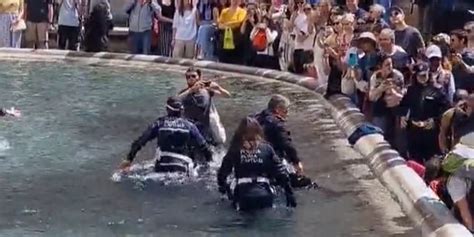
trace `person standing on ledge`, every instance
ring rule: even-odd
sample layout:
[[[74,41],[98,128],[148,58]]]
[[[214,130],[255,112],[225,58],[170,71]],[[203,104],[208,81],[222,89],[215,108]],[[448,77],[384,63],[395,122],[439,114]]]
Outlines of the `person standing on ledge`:
[[[285,124],[290,104],[289,99],[281,95],[277,95],[273,95],[268,103],[268,107],[264,110],[255,116],[262,127],[263,127],[266,140],[271,144],[277,155],[283,158],[293,166],[295,172],[290,172],[290,180],[293,187],[304,187],[312,184],[311,180],[307,177],[304,176],[303,164],[298,156],[297,151],[291,140],[290,132],[286,129]]]
[[[26,44],[27,48],[48,49],[49,34],[49,30],[52,26],[53,22],[53,0],[25,0],[26,28],[25,36]]]

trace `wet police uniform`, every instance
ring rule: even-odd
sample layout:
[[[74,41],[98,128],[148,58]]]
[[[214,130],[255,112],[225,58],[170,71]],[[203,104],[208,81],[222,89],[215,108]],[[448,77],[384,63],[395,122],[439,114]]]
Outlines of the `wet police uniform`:
[[[133,142],[131,150],[127,158],[129,161],[133,161],[138,151],[149,141],[157,138],[157,145],[160,151],[160,155],[156,162],[155,169],[156,172],[173,172],[178,171],[185,172],[189,172],[194,165],[193,161],[190,157],[190,148],[189,144],[193,141],[201,150],[207,161],[212,161],[212,154],[206,142],[194,124],[184,118],[169,116],[165,116],[157,119],[137,140]]]
[[[301,161],[298,156],[297,151],[292,142],[291,135],[289,131],[285,127],[285,120],[281,118],[274,116],[269,110],[265,110],[255,116],[261,126],[263,127],[266,140],[271,144],[277,155],[285,159],[289,162],[293,164],[297,164]]]
[[[224,158],[217,175],[219,191],[223,193],[227,192],[231,192],[227,182],[227,178],[234,169],[236,185],[232,194],[234,203],[239,210],[245,210],[265,208],[273,205],[274,194],[269,180],[276,180],[276,183],[284,188],[289,206],[297,206],[290,186],[288,174],[280,159],[276,155],[273,149],[268,143],[261,142],[254,151],[245,150],[229,151]]]
[[[184,117],[188,119],[193,122],[207,141],[213,143],[212,134],[209,124],[209,114],[211,106],[213,106],[212,102],[212,98],[215,94],[211,91],[206,89],[202,89],[197,92],[190,93],[183,98],[182,101],[184,108]]]

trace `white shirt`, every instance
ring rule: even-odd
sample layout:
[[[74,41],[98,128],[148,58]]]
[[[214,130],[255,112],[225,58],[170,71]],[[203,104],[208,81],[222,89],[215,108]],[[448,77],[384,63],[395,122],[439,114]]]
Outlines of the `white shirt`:
[[[295,19],[294,24],[295,25],[294,32],[296,36],[295,41],[295,49],[312,50],[313,48],[314,36],[314,32],[303,40],[301,39],[300,32],[304,32],[306,36],[307,35],[309,34],[309,24],[307,15],[304,13],[298,13],[298,14]]]
[[[177,40],[194,40],[197,34],[197,23],[196,14],[197,10],[198,9],[194,8],[191,10],[185,10],[183,16],[180,15],[178,10],[175,12],[173,20],[173,29],[176,29],[176,33],[175,38]]]
[[[447,186],[448,192],[452,199],[454,203],[455,203],[466,197],[471,188],[471,181],[467,179],[462,178],[455,176],[451,176],[453,177],[450,177],[447,183]]]
[[[79,26],[79,18],[78,7],[80,7],[78,4],[80,4],[80,1],[76,0],[62,0],[62,3],[60,7],[58,19],[58,25],[69,26],[75,27]],[[77,1],[77,5],[76,4]]]

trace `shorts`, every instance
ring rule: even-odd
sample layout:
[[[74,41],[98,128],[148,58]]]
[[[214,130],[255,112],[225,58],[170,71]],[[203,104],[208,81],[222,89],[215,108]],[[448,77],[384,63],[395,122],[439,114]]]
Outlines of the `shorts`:
[[[27,28],[25,34],[25,38],[27,42],[38,43],[43,43],[48,42],[48,37],[49,23],[45,22],[37,23],[27,21]]]

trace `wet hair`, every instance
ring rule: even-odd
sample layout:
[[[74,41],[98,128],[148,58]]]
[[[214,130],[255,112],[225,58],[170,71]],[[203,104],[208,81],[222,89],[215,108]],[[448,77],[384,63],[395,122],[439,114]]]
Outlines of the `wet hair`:
[[[282,95],[278,94],[274,94],[276,95],[273,95],[268,103],[267,108],[269,110],[273,112],[274,111],[278,108],[288,108],[290,104],[290,100],[286,97]]]
[[[193,67],[189,67],[186,71],[185,73],[187,74],[190,73],[196,73],[200,78],[202,73],[200,69]]]
[[[455,30],[451,31],[450,35],[452,36],[456,36],[459,40],[463,42],[464,45],[467,45],[468,41],[468,36],[467,31],[460,29]]]
[[[264,140],[264,135],[263,130],[259,123],[255,118],[247,116],[248,117],[243,118],[240,123],[234,134],[229,147],[229,152],[240,152],[241,149],[252,150],[256,149],[260,141]]]

